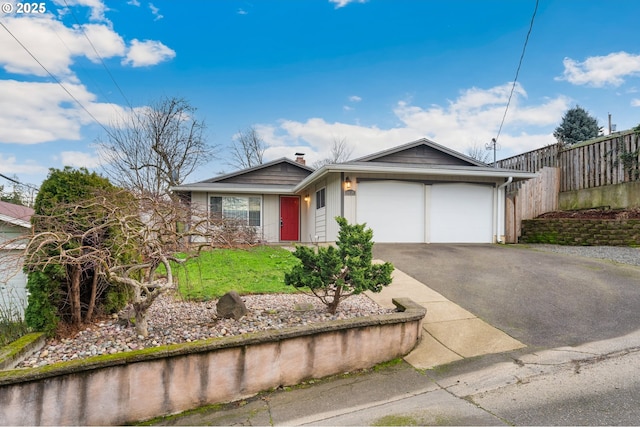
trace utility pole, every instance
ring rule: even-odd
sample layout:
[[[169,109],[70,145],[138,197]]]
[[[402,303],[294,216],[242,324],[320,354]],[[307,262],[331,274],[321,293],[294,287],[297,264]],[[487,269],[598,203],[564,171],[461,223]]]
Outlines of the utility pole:
[[[616,124],[612,124],[612,117],[611,113],[608,113],[608,127],[609,135],[616,131]]]
[[[492,138],[491,143],[489,143],[485,144],[485,148],[488,150],[493,150],[493,162],[494,168],[497,168],[496,156],[496,152],[499,148],[499,146],[495,138]]]

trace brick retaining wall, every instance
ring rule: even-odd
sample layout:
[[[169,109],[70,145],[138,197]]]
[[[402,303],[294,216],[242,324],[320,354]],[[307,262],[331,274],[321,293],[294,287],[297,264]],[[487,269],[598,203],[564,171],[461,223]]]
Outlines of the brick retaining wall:
[[[522,226],[521,243],[547,243],[565,245],[602,246],[640,246],[640,220],[636,219],[620,220],[576,219],[571,218],[553,219],[540,219],[522,220]]]

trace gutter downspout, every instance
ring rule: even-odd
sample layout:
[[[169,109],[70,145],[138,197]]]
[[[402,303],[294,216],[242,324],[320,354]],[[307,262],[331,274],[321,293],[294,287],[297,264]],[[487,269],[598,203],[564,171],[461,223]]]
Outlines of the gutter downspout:
[[[507,181],[497,187],[496,202],[496,216],[495,214],[496,220],[495,224],[496,238],[496,243],[505,243],[501,238],[500,233],[500,211],[501,206],[504,211],[504,203],[500,203],[502,191],[501,191],[513,181],[513,177],[510,175]]]

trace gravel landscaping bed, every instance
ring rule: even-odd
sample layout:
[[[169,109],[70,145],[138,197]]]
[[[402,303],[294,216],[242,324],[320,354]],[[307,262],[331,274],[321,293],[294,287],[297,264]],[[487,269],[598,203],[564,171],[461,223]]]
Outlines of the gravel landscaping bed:
[[[162,295],[154,302],[149,312],[149,337],[136,336],[135,328],[121,325],[116,318],[102,321],[88,327],[72,338],[49,340],[44,347],[19,365],[18,369],[42,366],[58,362],[104,354],[112,354],[146,348],[218,337],[231,336],[260,331],[334,320],[391,313],[393,311],[381,307],[364,295],[354,295],[341,302],[336,314],[332,315],[327,312],[325,307],[317,298],[302,294],[264,294],[242,296],[249,313],[238,321],[231,319],[218,319],[216,315],[216,300],[204,302],[189,302],[178,300],[172,295]]]
[[[541,250],[565,254],[609,260],[615,262],[633,265],[640,266],[640,248],[619,246],[571,246],[547,244],[528,244],[527,246]]]

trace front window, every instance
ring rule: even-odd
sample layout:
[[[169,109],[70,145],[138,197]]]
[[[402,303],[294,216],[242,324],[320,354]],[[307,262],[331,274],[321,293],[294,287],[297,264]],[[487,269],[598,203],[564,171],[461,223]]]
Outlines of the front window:
[[[317,191],[316,194],[316,209],[320,209],[325,207],[326,203],[326,190],[327,189],[323,188],[322,189]]]
[[[261,226],[261,197],[255,196],[212,196],[210,199],[210,215],[215,219],[233,219],[244,223],[250,226]]]

